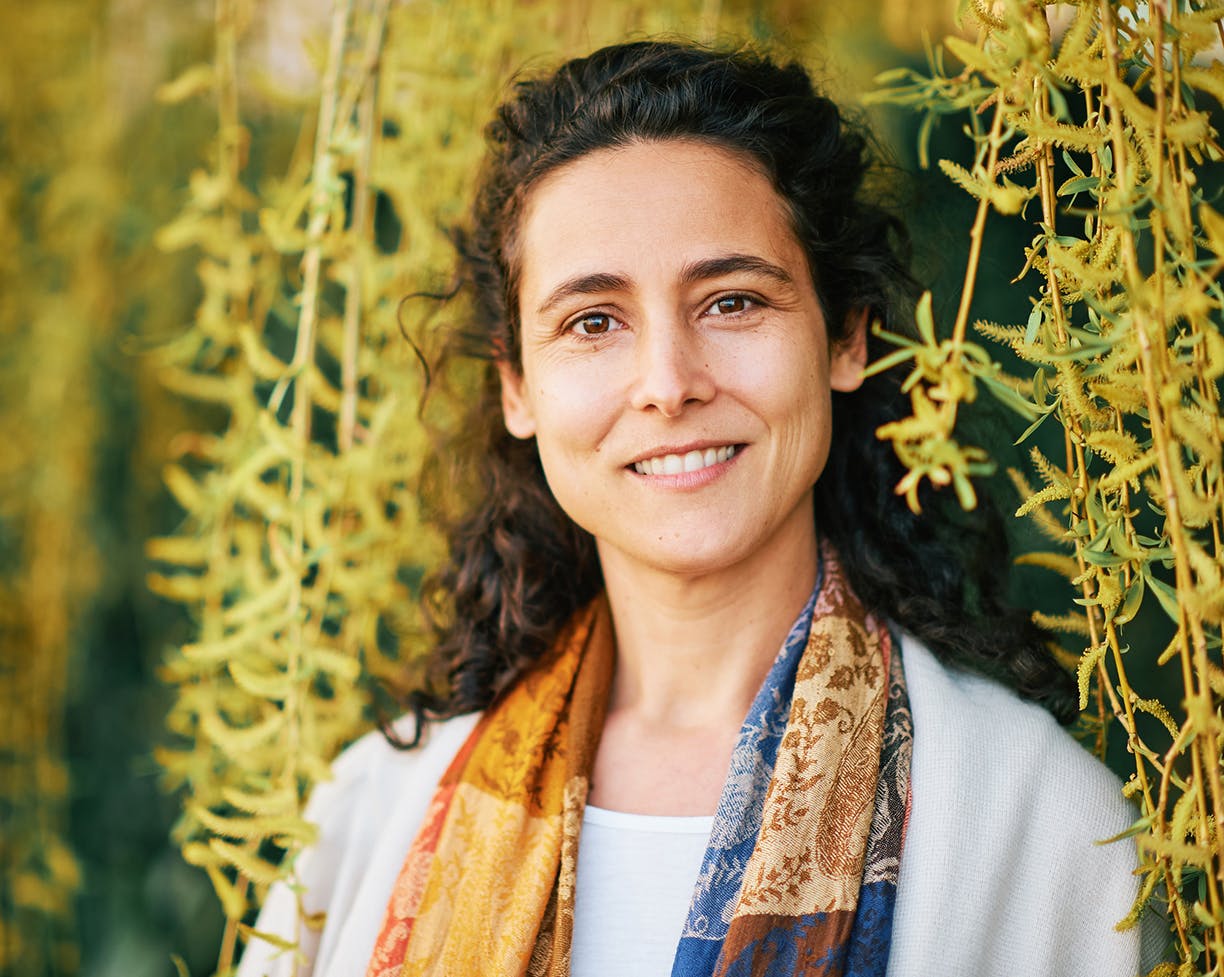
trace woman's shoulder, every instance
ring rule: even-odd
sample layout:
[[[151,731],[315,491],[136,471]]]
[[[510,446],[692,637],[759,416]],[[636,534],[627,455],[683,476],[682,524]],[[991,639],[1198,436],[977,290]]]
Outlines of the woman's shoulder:
[[[912,806],[901,863],[895,948],[900,952],[890,975],[934,973],[983,977],[1012,973],[1018,960],[1033,974],[1108,973],[1139,973],[1138,932],[1116,932],[1116,924],[1129,914],[1136,891],[1137,850],[1129,838],[1101,844],[1129,828],[1139,814],[1122,795],[1119,779],[1081,746],[1045,710],[991,680],[943,664],[921,643],[907,636],[902,639],[902,655],[913,718]],[[947,941],[930,941],[933,929],[947,934]]]
[[[291,941],[299,938],[300,963],[294,966],[294,954],[277,951],[273,944],[255,939],[247,946],[239,971],[240,977],[326,975],[364,972],[395,880],[441,776],[477,722],[478,713],[426,724],[418,744],[408,750],[395,746],[381,730],[371,731],[350,745],[332,764],[331,779],[318,783],[306,807],[305,818],[318,827],[317,841],[298,858],[296,884],[305,914],[326,914],[320,934],[298,924],[298,898],[289,886],[281,884],[270,889],[254,929]],[[392,722],[390,732],[401,741],[411,741],[416,721],[409,715]]]
[[[332,765],[332,779],[318,784],[306,809],[306,818],[319,825],[319,841],[312,853],[312,860],[363,858],[371,851],[402,842],[405,853],[439,780],[480,716],[475,713],[425,724],[418,743],[410,748],[396,746],[382,730],[370,731],[344,750]],[[405,716],[390,724],[391,735],[402,743],[411,742],[416,729],[414,716]]]
[[[417,731],[417,721],[414,715],[404,715],[390,723],[388,730],[378,729],[369,731],[343,750],[332,764],[331,779],[320,783],[315,792],[315,798],[325,801],[332,793],[344,793],[360,785],[377,784],[383,791],[392,783],[401,789],[410,788],[415,781],[440,765],[439,776],[478,720],[479,713],[470,713],[453,718],[425,723],[421,728],[419,741],[410,746],[398,744],[411,744]]]
[[[1062,796],[1059,785],[1076,785],[1065,799],[1078,806],[1129,817],[1131,809],[1121,796],[1119,779],[1074,739],[1044,708],[1019,696],[996,681],[940,662],[933,652],[915,638],[902,635],[902,655],[915,721],[915,735],[940,754],[957,754],[978,777],[1032,787],[1056,803]]]
[[[338,850],[377,835],[386,819],[398,811],[404,802],[413,803],[424,794],[426,803],[442,774],[478,719],[478,714],[469,714],[450,719],[428,723],[422,728],[419,742],[408,748],[394,744],[392,738],[402,743],[412,742],[416,729],[415,716],[402,716],[390,725],[391,738],[381,729],[370,731],[346,748],[332,764],[331,779],[319,783],[314,790],[305,811],[306,818],[319,826],[321,844]]]

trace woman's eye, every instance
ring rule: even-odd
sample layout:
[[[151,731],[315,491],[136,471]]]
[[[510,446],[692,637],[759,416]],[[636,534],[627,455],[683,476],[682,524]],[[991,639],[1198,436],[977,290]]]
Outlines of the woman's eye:
[[[614,331],[620,327],[620,323],[610,315],[605,313],[591,313],[580,317],[572,321],[569,326],[570,330],[584,336],[595,336]]]
[[[752,300],[746,296],[740,295],[728,295],[715,300],[707,310],[707,314],[720,315],[732,315],[745,312],[754,304]]]

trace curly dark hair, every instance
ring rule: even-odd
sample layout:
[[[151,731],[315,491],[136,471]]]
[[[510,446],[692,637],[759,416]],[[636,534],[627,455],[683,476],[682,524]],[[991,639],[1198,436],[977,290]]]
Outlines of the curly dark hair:
[[[882,206],[870,182],[877,167],[870,137],[817,92],[803,67],[751,52],[713,50],[687,43],[645,41],[609,46],[541,77],[519,79],[486,131],[488,150],[469,223],[454,233],[459,259],[459,288],[471,303],[469,327],[453,332],[442,358],[483,357],[484,378],[440,458],[475,478],[475,503],[449,524],[450,561],[426,583],[426,606],[436,624],[436,641],[423,685],[409,699],[420,720],[482,709],[547,648],[565,621],[603,587],[594,541],[562,512],[546,483],[534,442],[511,438],[502,423],[494,360],[520,365],[519,265],[516,237],[526,196],[540,177],[593,151],[634,142],[680,139],[706,141],[755,160],[787,206],[795,234],[805,250],[833,344],[844,338],[852,312],[865,308],[890,331],[910,333],[917,288],[908,269],[908,239],[901,221]],[[921,638],[945,662],[991,675],[1069,722],[1076,710],[1070,681],[1027,614],[1007,606],[1000,588],[1008,573],[1002,520],[989,509],[962,515],[945,499],[928,492],[923,516],[914,516],[893,492],[903,472],[890,446],[875,437],[876,428],[909,412],[895,372],[869,378],[853,393],[834,393],[830,458],[814,492],[817,530],[835,545],[850,581],[867,607]],[[888,351],[869,336],[871,358]]]

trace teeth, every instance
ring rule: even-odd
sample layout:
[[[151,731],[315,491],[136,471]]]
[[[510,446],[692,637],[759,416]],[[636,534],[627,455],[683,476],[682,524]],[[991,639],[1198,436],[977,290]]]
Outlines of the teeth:
[[[735,446],[724,446],[716,449],[712,448],[691,451],[682,456],[678,454],[670,454],[655,457],[634,463],[634,469],[641,475],[673,475],[697,471],[725,461],[735,455]]]

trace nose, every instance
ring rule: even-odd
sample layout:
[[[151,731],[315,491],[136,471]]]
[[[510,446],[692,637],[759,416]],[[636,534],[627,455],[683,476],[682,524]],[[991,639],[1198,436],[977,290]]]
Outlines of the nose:
[[[679,316],[655,316],[637,334],[635,346],[635,380],[630,402],[636,410],[655,410],[667,417],[678,417],[687,406],[709,401],[714,396],[715,386],[708,355],[694,327]]]

